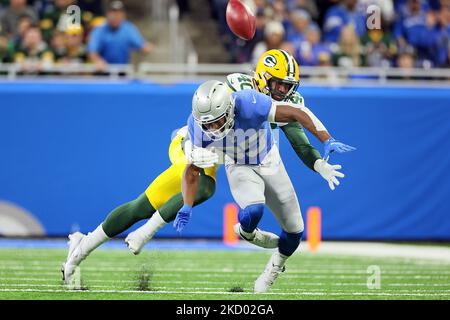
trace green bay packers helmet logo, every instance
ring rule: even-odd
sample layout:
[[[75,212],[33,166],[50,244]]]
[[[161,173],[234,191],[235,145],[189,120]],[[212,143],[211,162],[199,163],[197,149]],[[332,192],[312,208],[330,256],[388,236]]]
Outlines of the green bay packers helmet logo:
[[[272,55],[266,55],[268,56],[264,57],[263,61],[264,65],[266,65],[268,67],[274,67],[277,63],[277,59]]]

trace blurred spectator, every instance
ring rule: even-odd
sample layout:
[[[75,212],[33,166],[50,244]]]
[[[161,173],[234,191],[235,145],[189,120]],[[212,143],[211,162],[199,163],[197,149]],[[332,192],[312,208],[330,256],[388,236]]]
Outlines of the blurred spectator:
[[[420,0],[408,0],[406,9],[403,15],[395,25],[394,33],[398,42],[399,47],[402,49],[409,45],[413,46],[416,52],[417,63],[423,66],[440,65],[445,64],[446,59],[442,59],[442,52],[448,50],[448,22],[446,18],[442,20],[439,15],[432,11],[427,11],[423,6]],[[445,17],[446,6],[444,6],[442,17]]]
[[[438,21],[434,30],[437,38],[437,44],[436,51],[432,54],[435,58],[434,62],[437,67],[450,67],[450,1],[447,1],[442,5],[438,14]]]
[[[11,42],[10,42],[6,36],[4,36],[0,35],[0,63],[6,63],[11,62],[12,57],[14,50],[14,49]]]
[[[285,30],[281,22],[277,21],[269,21],[266,25],[264,32],[264,41],[259,42],[255,47],[252,54],[252,62],[255,66],[260,56],[265,52],[272,49],[279,49],[283,47],[284,43]]]
[[[333,58],[334,65],[336,66],[349,68],[363,66],[364,64],[364,58],[361,50],[360,41],[354,28],[351,24],[342,28],[340,35],[339,42],[339,46],[338,50],[334,53]]]
[[[17,28],[19,19],[24,16],[30,17],[33,24],[37,22],[38,18],[36,13],[32,7],[28,6],[26,0],[10,0],[10,5],[0,16],[1,29],[1,33],[10,36],[16,36],[17,32]]]
[[[361,40],[361,44],[363,45],[366,56],[366,60],[367,66],[372,67],[387,67],[391,65],[391,62],[396,53],[397,49],[394,41],[392,36],[389,31],[385,31],[383,27],[382,29],[377,29],[369,30],[366,34]]]
[[[24,15],[20,17],[19,18],[17,22],[16,31],[15,35],[11,36],[10,35],[10,40],[12,43],[13,47],[18,47],[21,43],[27,30],[33,25],[33,18],[28,15]]]
[[[49,42],[52,34],[55,29],[59,31],[64,32],[67,25],[67,21],[70,19],[67,13],[67,8],[72,5],[76,4],[78,2],[75,0],[54,0],[54,4],[47,5],[43,14],[40,24],[44,37]]]
[[[300,46],[296,48],[294,52],[294,56],[300,65],[311,66],[319,66],[329,65],[331,62],[331,58],[332,54],[330,49],[328,45],[320,42],[321,34],[320,29],[315,25],[310,25],[306,31],[305,36],[305,40],[300,43]]]
[[[442,6],[439,12],[427,12],[427,19],[426,30],[423,31],[423,40],[417,47],[420,61],[429,61],[436,67],[445,67],[448,65],[448,61],[450,44],[450,10],[448,6]]]
[[[14,57],[14,62],[21,64],[26,73],[34,73],[43,71],[46,67],[51,65],[54,60],[54,56],[52,52],[47,45],[43,39],[41,31],[37,26],[32,26],[25,33],[23,41],[21,45],[16,51]]]
[[[415,67],[415,57],[414,48],[410,46],[407,46],[403,48],[402,49],[397,57],[396,61],[396,65],[398,68],[405,69],[410,69]]]
[[[317,21],[323,32],[323,27],[325,19],[325,16],[329,9],[339,3],[342,0],[314,0],[317,5],[317,6],[319,9],[319,14],[318,21]]]
[[[297,9],[302,9],[308,12],[312,20],[317,21],[319,17],[319,12],[316,4],[314,0],[289,0],[291,1],[287,1],[287,9],[290,13],[291,12]]]
[[[60,62],[67,63],[83,63],[87,62],[87,51],[85,46],[83,42],[83,35],[84,33],[82,25],[77,26],[73,25],[75,26],[68,27],[65,31],[64,37],[64,41],[66,49],[66,54],[64,58],[60,60]]]
[[[311,18],[307,11],[301,9],[297,9],[290,13],[290,22],[287,28],[286,36],[286,40],[295,44],[299,44],[300,42],[304,40],[305,34],[309,26]]]
[[[130,22],[126,20],[124,4],[120,1],[113,1],[110,5],[107,14],[107,22],[92,31],[88,45],[89,58],[100,70],[104,70],[107,64],[126,64],[130,62],[130,54],[131,50],[139,50],[144,53],[149,53],[152,49],[153,45],[145,41],[137,28]]]
[[[60,30],[55,30],[52,35],[51,37],[50,44],[51,49],[54,55],[54,58],[56,62],[60,62],[67,54],[67,50],[65,45],[65,41],[64,32],[58,31]]]
[[[339,39],[342,28],[348,25],[352,25],[358,37],[360,37],[364,35],[366,31],[366,19],[365,15],[358,11],[356,5],[358,0],[343,0],[342,4],[336,5],[330,8],[326,14],[324,24],[324,40],[328,42],[336,43]]]
[[[426,10],[422,9],[421,2],[420,0],[407,0],[407,5],[405,9],[404,9],[394,27],[394,35],[398,43],[399,47],[403,48],[409,44],[415,46],[420,45],[420,43],[423,39],[422,38],[423,33],[426,29],[427,18],[426,15]]]
[[[284,0],[272,0],[272,6],[271,4],[272,12],[270,15],[271,20],[275,20],[281,22],[285,28],[289,23],[288,13],[287,12],[285,2]]]
[[[401,19],[405,17],[410,15],[410,5],[409,0],[398,0],[394,1],[394,9],[397,13],[399,19]],[[418,0],[417,3],[419,7],[419,10],[422,11],[426,12],[430,9],[429,2],[428,0]]]

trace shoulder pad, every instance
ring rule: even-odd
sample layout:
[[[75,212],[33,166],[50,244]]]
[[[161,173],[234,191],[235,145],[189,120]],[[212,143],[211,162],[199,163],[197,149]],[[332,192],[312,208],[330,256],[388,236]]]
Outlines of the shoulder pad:
[[[287,102],[294,103],[292,104],[297,104],[301,106],[304,106],[304,99],[299,92],[294,92],[287,100]]]
[[[235,73],[228,75],[226,78],[226,83],[230,90],[234,92],[239,91],[246,89],[254,89],[252,78],[251,76],[246,74],[240,73]]]

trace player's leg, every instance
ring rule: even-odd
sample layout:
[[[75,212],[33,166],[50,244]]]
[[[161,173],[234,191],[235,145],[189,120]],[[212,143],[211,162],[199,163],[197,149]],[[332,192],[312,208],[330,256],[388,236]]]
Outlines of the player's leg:
[[[297,197],[294,188],[281,160],[276,174],[262,175],[265,185],[265,190],[266,202],[280,225],[282,229],[278,243],[278,249],[271,257],[264,271],[255,282],[255,292],[266,292],[284,269],[285,262],[295,251],[298,247],[300,243],[304,228],[303,221]]]
[[[187,128],[181,128],[173,139],[169,147],[169,156],[172,166],[151,183],[145,192],[150,202],[157,211],[145,224],[127,236],[125,241],[130,251],[135,254],[139,254],[144,245],[153,237],[155,233],[169,222],[174,220],[179,209],[183,204],[181,193],[181,184],[182,178],[187,161],[183,149],[183,143]],[[204,170],[209,179],[202,178],[199,193],[199,198],[198,203],[204,202],[213,195],[215,188],[215,183],[216,167],[210,168]]]
[[[64,280],[69,283],[75,269],[89,254],[104,242],[126,230],[135,223],[143,219],[148,218],[156,211],[148,200],[144,193],[136,199],[120,206],[114,209],[98,227],[93,231],[85,235],[79,232],[69,235],[69,250],[66,262],[63,265],[62,271]]]
[[[277,246],[278,238],[275,234],[260,230],[256,227],[263,216],[265,199],[264,192],[264,182],[255,172],[250,166],[236,165],[227,165],[226,171],[232,195],[240,207],[238,217],[239,223],[235,225],[235,232],[245,240],[260,247],[269,248],[274,248]]]
[[[160,229],[175,219],[177,213],[184,203],[181,191],[181,178],[176,189],[172,189],[178,191],[173,196],[160,206],[158,211],[142,226],[133,232],[129,234],[125,240],[130,251],[135,254],[139,254],[144,246],[156,233]],[[214,193],[216,184],[214,178],[202,172],[200,176],[199,187],[194,204],[196,206],[208,200]]]

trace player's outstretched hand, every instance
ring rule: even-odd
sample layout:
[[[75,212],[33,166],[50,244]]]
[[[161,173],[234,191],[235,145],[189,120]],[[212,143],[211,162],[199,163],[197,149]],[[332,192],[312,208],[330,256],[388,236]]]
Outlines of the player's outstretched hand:
[[[356,148],[345,144],[338,141],[333,138],[331,138],[326,141],[325,140],[324,149],[324,154],[323,159],[327,160],[330,154],[331,153],[335,151],[339,153],[342,153],[351,151],[356,150]]]
[[[331,190],[335,190],[335,184],[336,186],[340,184],[337,178],[337,177],[342,178],[346,175],[336,170],[339,170],[343,167],[340,165],[332,165],[328,164],[328,162],[322,159],[318,159],[314,164],[314,167],[315,171],[319,173],[328,183]]]
[[[184,204],[184,206],[179,210],[175,219],[173,225],[176,230],[176,231],[180,233],[184,228],[188,222],[191,216],[192,212],[192,208],[190,205]]]

